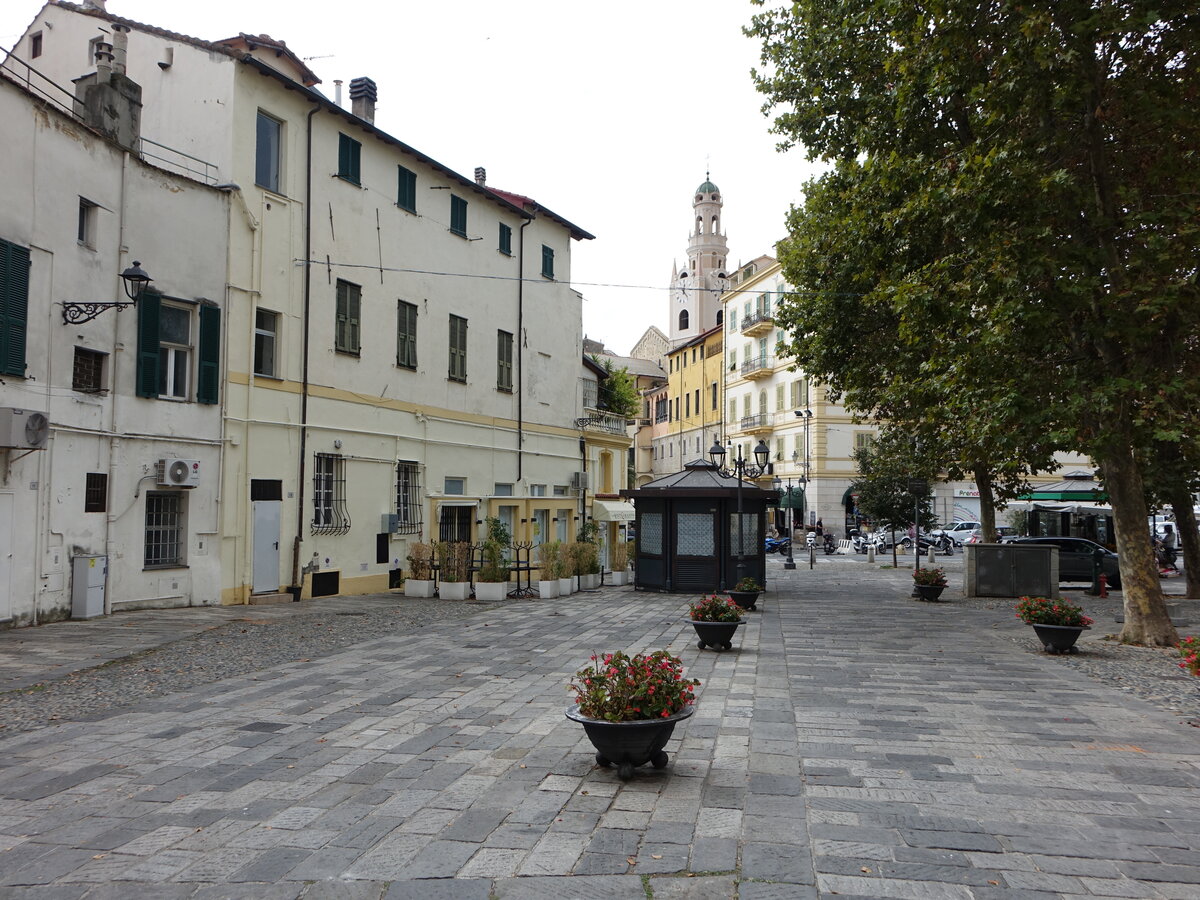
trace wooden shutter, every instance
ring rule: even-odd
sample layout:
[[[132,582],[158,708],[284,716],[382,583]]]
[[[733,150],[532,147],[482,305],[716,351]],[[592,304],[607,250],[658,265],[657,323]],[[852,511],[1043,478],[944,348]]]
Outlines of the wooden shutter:
[[[221,320],[220,310],[217,306],[201,305],[199,312],[198,378],[196,399],[198,403],[213,404],[219,401]]]
[[[415,368],[417,361],[416,334],[417,326],[417,309],[415,305],[399,300],[398,311],[398,335],[397,364],[404,367]]]
[[[27,328],[30,254],[29,249],[0,239],[0,373],[24,377],[26,366],[26,336]]]
[[[136,395],[144,397],[159,397],[160,337],[160,316],[161,298],[159,294],[151,289],[144,289],[138,301],[138,346],[136,382]]]

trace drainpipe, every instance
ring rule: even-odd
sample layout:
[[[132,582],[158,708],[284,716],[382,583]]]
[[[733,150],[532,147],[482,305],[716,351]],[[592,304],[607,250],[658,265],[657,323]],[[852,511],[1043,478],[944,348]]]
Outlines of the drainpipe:
[[[524,340],[523,319],[524,254],[524,230],[533,220],[532,216],[521,224],[519,231],[519,250],[518,255],[519,263],[518,298],[517,355],[517,412],[518,422],[517,437],[518,441],[516,482],[520,484],[523,477],[523,351]],[[532,212],[536,213],[536,205]]]
[[[303,347],[301,411],[297,495],[297,523],[293,546],[291,590],[294,600],[299,600],[303,588],[300,571],[300,553],[304,523],[304,488],[306,476],[307,416],[309,392],[310,337],[311,315],[311,238],[313,117],[321,108],[315,104],[306,117],[306,173],[305,196],[305,270],[303,312]]]

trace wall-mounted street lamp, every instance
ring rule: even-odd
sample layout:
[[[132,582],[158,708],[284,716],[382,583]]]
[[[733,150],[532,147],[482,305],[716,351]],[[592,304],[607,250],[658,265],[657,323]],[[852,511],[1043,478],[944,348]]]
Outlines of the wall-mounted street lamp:
[[[737,582],[741,582],[745,575],[743,525],[742,477],[756,479],[767,471],[770,454],[770,449],[762,439],[753,450],[754,461],[753,465],[742,456],[741,445],[739,445],[737,458],[732,461],[732,468],[726,469],[723,465],[727,452],[716,439],[709,451],[710,460],[723,477],[736,477],[738,563],[736,568]]]
[[[114,302],[63,302],[63,316],[65,324],[79,324],[93,320],[108,309],[120,310],[127,307],[135,306],[152,279],[140,266],[140,262],[135,260],[132,265],[120,274],[129,302],[118,301]]]

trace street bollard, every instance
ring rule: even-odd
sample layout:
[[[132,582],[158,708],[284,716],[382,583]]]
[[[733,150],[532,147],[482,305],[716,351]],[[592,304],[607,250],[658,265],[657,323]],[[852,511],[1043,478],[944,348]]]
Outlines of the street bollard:
[[[868,545],[867,552],[867,563],[875,563],[875,549],[873,545]]]
[[[1105,554],[1101,548],[1097,547],[1092,553],[1092,584],[1087,592],[1093,596],[1107,596],[1102,592],[1104,589],[1101,579],[1106,578],[1102,573],[1102,562]]]
[[[931,544],[928,548],[927,556],[928,562],[932,564],[936,562],[936,554],[935,547]]]
[[[1099,598],[1108,598],[1108,593],[1107,578],[1106,574],[1102,573],[1098,576],[1099,588]]]

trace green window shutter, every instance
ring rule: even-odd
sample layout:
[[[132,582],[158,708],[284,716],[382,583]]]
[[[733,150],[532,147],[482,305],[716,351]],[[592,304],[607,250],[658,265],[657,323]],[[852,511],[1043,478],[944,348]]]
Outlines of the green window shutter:
[[[415,368],[417,363],[416,340],[417,318],[417,306],[399,300],[397,356],[397,364],[402,367]]]
[[[542,270],[541,274],[545,277],[550,278],[554,278],[554,250],[547,246],[543,245],[542,250]]]
[[[357,141],[344,134],[339,134],[339,152],[338,175],[355,184],[360,184],[360,160],[361,144]]]
[[[26,333],[27,327],[30,255],[29,249],[0,239],[0,373],[24,377],[26,367]]]
[[[449,352],[449,378],[458,381],[466,381],[467,374],[466,365],[467,339],[467,319],[458,316],[450,315]]]
[[[452,232],[461,236],[466,236],[467,230],[467,200],[451,194],[451,214],[450,229]]]
[[[199,312],[199,332],[197,402],[207,404],[216,404],[219,400],[221,320],[220,309],[215,306],[201,305]]]
[[[416,174],[402,166],[398,166],[398,188],[397,205],[411,212],[416,212]]]
[[[500,330],[496,333],[498,337],[497,354],[498,367],[497,372],[497,387],[502,390],[511,391],[513,386],[513,368],[512,364],[513,350],[513,337],[511,333]]]
[[[136,382],[136,395],[144,397],[159,397],[160,335],[160,318],[161,296],[151,289],[146,289],[142,293],[138,302],[138,346]]]

